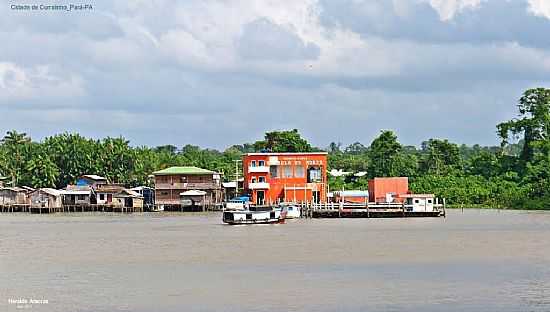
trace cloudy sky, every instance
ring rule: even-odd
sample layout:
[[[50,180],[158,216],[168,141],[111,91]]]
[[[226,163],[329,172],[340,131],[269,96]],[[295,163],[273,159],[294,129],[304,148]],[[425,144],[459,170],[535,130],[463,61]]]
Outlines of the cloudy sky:
[[[332,141],[369,143],[383,129],[395,130],[403,144],[417,144],[431,137],[446,138],[459,143],[497,144],[495,125],[516,115],[516,102],[524,89],[537,86],[550,87],[550,0],[216,0],[185,0],[96,1],[93,11],[74,12],[16,11],[9,6],[18,1],[2,1],[0,9],[0,132],[15,129],[29,133],[37,140],[62,131],[79,132],[90,137],[125,136],[135,145],[188,144],[217,148],[260,139],[266,130],[298,128],[313,144],[324,147]],[[63,4],[63,1],[35,1],[30,4]]]

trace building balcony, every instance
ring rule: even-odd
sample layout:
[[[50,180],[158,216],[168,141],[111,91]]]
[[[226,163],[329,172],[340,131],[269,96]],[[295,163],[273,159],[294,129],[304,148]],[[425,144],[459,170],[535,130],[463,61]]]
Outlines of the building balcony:
[[[155,189],[159,190],[160,189],[169,190],[171,189],[178,190],[197,189],[195,190],[214,189],[219,189],[222,187],[219,184],[210,182],[202,183],[185,183],[181,182],[181,183],[177,182],[179,183],[158,183],[155,185]]]
[[[269,173],[269,167],[267,166],[254,166],[256,167],[249,166],[248,168],[248,172],[251,173]]]
[[[251,183],[248,185],[249,189],[269,189],[270,186],[269,183],[265,182],[254,182],[256,183]]]

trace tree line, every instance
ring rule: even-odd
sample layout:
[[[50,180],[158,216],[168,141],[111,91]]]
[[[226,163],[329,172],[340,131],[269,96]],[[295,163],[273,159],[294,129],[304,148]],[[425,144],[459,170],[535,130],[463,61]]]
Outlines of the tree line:
[[[267,132],[263,140],[231,146],[222,152],[214,149],[205,149],[192,145],[179,147],[172,145],[149,147],[144,146],[134,147],[124,137],[97,139],[86,138],[76,133],[63,133],[48,137],[39,142],[33,141],[27,134],[9,130],[0,143],[0,175],[6,176],[13,185],[27,185],[35,187],[52,187],[61,188],[75,181],[80,174],[89,173],[105,176],[109,181],[130,186],[147,185],[151,183],[149,175],[154,171],[171,166],[195,166],[221,172],[226,180],[235,179],[235,160],[241,159],[242,153],[267,151],[278,152],[328,151],[328,170],[340,169],[354,173],[367,172],[364,176],[348,175],[337,177],[329,176],[330,190],[351,189],[366,189],[368,179],[374,177],[409,176],[411,190],[416,193],[434,193],[438,196],[445,197],[450,204],[457,206],[479,206],[530,209],[541,209],[550,208],[550,89],[539,88],[527,90],[519,100],[517,118],[496,125],[497,134],[501,141],[501,146],[459,145],[445,139],[433,138],[423,142],[418,147],[402,145],[393,131],[385,130],[367,146],[357,142],[343,148],[342,143],[331,142],[327,148],[314,147],[302,137],[297,130]]]

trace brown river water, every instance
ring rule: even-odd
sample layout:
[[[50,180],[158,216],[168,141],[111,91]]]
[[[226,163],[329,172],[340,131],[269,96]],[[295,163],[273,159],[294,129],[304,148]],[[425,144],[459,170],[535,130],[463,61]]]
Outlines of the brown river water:
[[[278,225],[230,226],[221,224],[221,213],[187,214],[150,213],[125,215],[117,214],[85,213],[42,215],[0,214],[0,311],[280,311],[546,311],[550,311],[550,212],[473,210],[449,210],[447,218],[391,219],[301,219]]]

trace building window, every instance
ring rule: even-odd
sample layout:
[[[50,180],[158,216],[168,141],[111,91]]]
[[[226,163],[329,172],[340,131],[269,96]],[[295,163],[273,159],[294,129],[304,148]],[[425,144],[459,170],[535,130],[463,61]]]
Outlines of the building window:
[[[260,176],[259,178],[259,182],[261,183],[265,183],[266,182],[266,178],[264,176]]]
[[[305,171],[303,166],[301,165],[297,165],[295,168],[295,177],[299,178],[303,178],[305,175]]]
[[[252,177],[251,182],[252,183],[256,183],[256,177]]]
[[[270,172],[271,178],[278,178],[278,166],[274,165],[273,165],[271,166],[270,167]]]
[[[105,194],[100,194],[99,197],[101,201],[102,199],[102,202],[105,198]]]
[[[321,169],[318,167],[312,167],[308,169],[308,183],[312,183],[321,182],[322,180]]]
[[[77,195],[77,200],[81,201],[85,200],[85,195]]]
[[[283,168],[283,178],[292,178],[293,176],[292,170],[292,166],[288,165],[284,165]]]
[[[256,162],[257,161],[253,160],[251,162],[251,167],[256,167]]]
[[[161,195],[165,195],[165,196],[169,195],[169,192],[165,191],[161,192]]]
[[[265,161],[263,160],[259,160],[259,165],[260,167],[264,167],[265,165]]]

